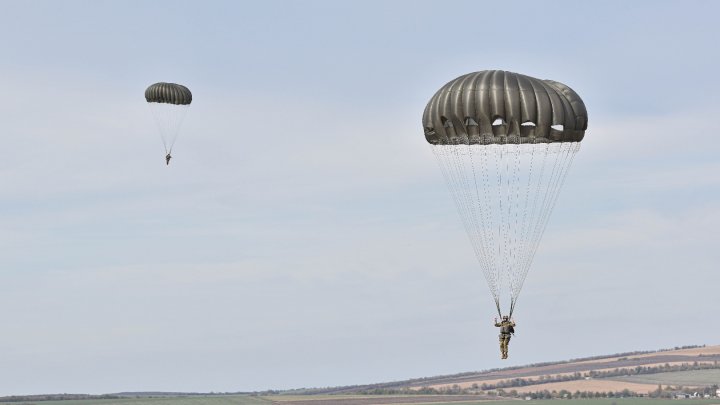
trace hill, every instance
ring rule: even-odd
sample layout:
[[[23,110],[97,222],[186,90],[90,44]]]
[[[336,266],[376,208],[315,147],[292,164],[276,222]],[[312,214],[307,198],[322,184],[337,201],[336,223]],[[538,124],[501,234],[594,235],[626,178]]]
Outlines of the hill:
[[[455,374],[377,384],[317,389],[296,390],[292,393],[311,394],[387,394],[416,393],[477,394],[515,391],[519,393],[566,390],[570,392],[618,392],[626,390],[645,395],[657,390],[658,385],[688,388],[707,387],[720,383],[715,377],[720,375],[720,345],[714,346],[692,346],[662,350],[624,353],[529,365],[525,366]]]
[[[0,404],[87,405],[180,405],[184,404],[217,405],[373,405],[400,404],[475,404],[488,401],[495,405],[511,405],[511,398],[543,399],[543,405],[554,405],[556,399],[563,399],[563,405],[571,405],[566,399],[583,400],[585,405],[617,405],[620,400],[627,405],[645,405],[652,401],[635,398],[634,403],[629,397],[677,398],[684,392],[697,395],[683,404],[720,405],[716,390],[720,384],[720,345],[714,346],[693,346],[662,350],[625,353],[489,370],[365,385],[323,388],[307,388],[282,391],[213,394],[156,392],[118,393],[99,396],[64,394],[4,397],[0,398]],[[705,393],[712,398],[701,400]],[[526,401],[526,405],[533,405],[535,401]]]

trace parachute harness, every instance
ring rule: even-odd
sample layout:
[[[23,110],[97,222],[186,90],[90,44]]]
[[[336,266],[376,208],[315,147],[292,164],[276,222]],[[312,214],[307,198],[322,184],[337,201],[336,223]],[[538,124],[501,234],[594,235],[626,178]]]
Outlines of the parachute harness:
[[[502,316],[501,303],[505,300],[509,301],[508,315],[512,316],[520,292],[574,157],[580,146],[580,142],[557,142],[553,143],[530,143],[431,145],[446,183],[451,192],[462,221],[495,303],[498,314]]]

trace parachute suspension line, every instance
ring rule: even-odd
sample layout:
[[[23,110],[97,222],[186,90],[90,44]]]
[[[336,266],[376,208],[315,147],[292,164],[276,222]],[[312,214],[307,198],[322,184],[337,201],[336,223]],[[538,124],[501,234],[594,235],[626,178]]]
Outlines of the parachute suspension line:
[[[508,192],[510,185],[509,166],[509,162],[506,161],[507,155],[505,152],[504,145],[498,147],[499,153],[498,158],[500,169],[498,192],[500,202],[498,215],[499,233],[499,238],[502,244],[502,248],[499,253],[503,259],[501,265],[503,269],[498,269],[502,278],[501,283],[506,282],[509,276],[508,258],[507,254],[508,244],[508,236],[505,212],[506,208],[509,211],[510,203]],[[507,183],[506,187],[503,186]]]
[[[534,245],[531,246],[529,263],[526,264],[529,269],[533,257],[541,238],[542,234],[550,216],[551,210],[555,199],[559,190],[560,180],[562,176],[564,169],[567,164],[568,153],[563,153],[562,149],[563,145],[561,144],[556,152],[556,158],[554,167],[549,180],[549,184],[546,191],[541,208],[540,216],[536,222],[535,234],[533,238]]]
[[[481,238],[480,231],[482,228],[478,221],[478,217],[477,212],[480,208],[473,202],[475,201],[474,194],[477,194],[471,186],[468,174],[472,171],[474,172],[474,168],[471,150],[469,145],[457,145],[454,149],[457,160],[459,164],[458,168],[461,174],[463,195],[466,205],[469,209],[468,213],[470,221],[469,221],[471,233],[470,236],[477,258],[482,266],[487,267],[486,259],[487,255],[484,254],[484,247],[479,238]],[[475,182],[473,175],[473,183]]]
[[[485,277],[497,307],[500,307],[500,284],[498,268],[496,261],[495,247],[493,227],[494,219],[492,206],[490,203],[490,189],[488,148],[477,145],[465,145],[471,152],[471,156],[476,157],[472,160],[473,166],[473,175],[475,178],[476,185],[475,192],[476,198],[474,202],[479,209],[480,215],[480,229],[478,229],[478,238],[482,248],[481,252],[485,257],[486,266],[485,269]],[[478,176],[476,168],[480,170],[480,185],[476,184]],[[482,190],[485,202],[484,204],[480,196]]]
[[[522,145],[518,143],[512,146],[515,155],[513,181],[514,188],[512,201],[514,202],[511,222],[514,218],[514,225],[509,227],[512,232],[511,236],[509,253],[510,269],[509,287],[512,292],[518,283],[517,278],[519,271],[520,258],[521,250],[519,249],[522,242],[520,238],[520,233],[521,223],[519,223],[520,217],[520,193],[521,187],[520,174],[521,160],[520,158]],[[511,309],[515,298],[511,296]]]
[[[499,309],[499,287],[497,284],[499,281],[499,267],[495,259],[496,257],[492,252],[496,243],[494,231],[494,224],[493,205],[490,200],[492,194],[491,192],[490,165],[489,161],[488,150],[493,150],[485,147],[475,149],[482,151],[482,163],[481,167],[483,170],[483,194],[485,198],[484,206],[486,207],[485,212],[484,231],[485,239],[484,241],[488,251],[489,260],[492,267],[488,269],[489,272],[494,281],[493,286],[494,294],[497,296],[496,303]],[[478,202],[482,205],[482,202]]]
[[[492,266],[491,261],[493,255],[486,251],[486,244],[483,240],[487,233],[487,228],[480,223],[487,214],[483,214],[482,204],[474,204],[479,199],[477,186],[474,191],[472,186],[477,184],[477,177],[476,166],[472,157],[472,151],[476,149],[468,145],[437,145],[431,147],[437,159],[447,185],[450,190],[476,256],[490,289],[497,306],[499,306],[499,291],[496,278],[491,270]],[[468,178],[471,170],[473,174],[473,180]]]
[[[507,144],[504,149],[504,160],[506,168],[506,186],[505,190],[506,207],[507,211],[502,213],[504,228],[504,239],[505,243],[504,250],[504,255],[507,281],[507,285],[511,287],[512,281],[513,268],[512,257],[512,226],[513,200],[512,196],[514,187],[514,180],[515,163],[512,159],[513,155],[511,151],[513,144]]]
[[[466,203],[471,209],[470,213],[473,227],[472,228],[471,242],[481,265],[485,277],[491,290],[493,296],[497,301],[499,306],[499,289],[497,283],[497,279],[492,271],[493,265],[491,261],[493,255],[487,252],[485,240],[486,228],[484,225],[482,216],[483,212],[482,205],[477,203],[478,199],[478,194],[477,187],[471,187],[468,180],[464,185],[466,193],[464,196],[466,199]],[[477,184],[477,180],[475,172],[475,163],[473,157],[473,151],[477,149],[475,146],[467,145],[458,145],[456,148],[466,152],[461,156],[469,158],[463,162],[465,167],[462,173],[468,175],[472,170],[473,176],[473,186]]]
[[[474,189],[474,195],[472,205],[477,207],[480,214],[475,217],[476,233],[476,239],[479,243],[480,253],[483,257],[485,264],[483,269],[485,277],[492,291],[498,291],[496,284],[497,281],[492,270],[494,266],[494,256],[488,253],[486,246],[491,246],[486,242],[488,241],[487,212],[487,206],[484,210],[479,194],[480,190],[474,155],[478,148],[470,145],[466,145],[469,158],[472,170]],[[480,160],[479,168],[485,167],[482,163],[482,156]],[[499,299],[496,299],[496,306],[499,306]],[[477,220],[479,217],[479,224]]]
[[[530,225],[530,233],[528,239],[529,246],[526,250],[526,256],[523,262],[523,273],[525,275],[530,266],[530,262],[531,252],[534,247],[538,233],[539,224],[544,216],[545,212],[546,203],[557,167],[557,159],[560,155],[556,154],[552,169],[546,180],[544,176],[547,172],[544,167],[538,182],[538,189],[535,198],[533,211],[534,210]],[[547,156],[553,153],[556,145],[550,144],[543,145],[545,155],[544,166],[547,164]],[[542,192],[542,199],[539,198]]]
[[[174,145],[179,135],[181,125],[185,118],[190,105],[178,105],[162,103],[149,103],[151,111],[160,133],[161,138],[166,154],[171,153]]]
[[[475,224],[476,218],[474,214],[474,208],[469,197],[469,188],[466,175],[467,171],[466,163],[464,157],[464,152],[459,145],[453,145],[450,149],[455,176],[457,180],[455,189],[459,200],[462,204],[463,210],[461,214],[464,218],[466,229],[476,256],[482,267],[482,258],[479,254],[476,244],[474,228],[478,227]]]
[[[580,142],[575,142],[573,143],[568,143],[566,148],[565,159],[562,165],[562,170],[557,180],[557,184],[554,190],[553,189],[554,194],[551,198],[551,204],[544,219],[544,223],[542,225],[542,229],[535,246],[531,251],[530,264],[532,261],[536,253],[539,242],[542,238],[549,222],[549,218],[557,202],[560,192],[561,191],[573,162],[576,154],[580,148]],[[525,269],[525,274],[527,274],[529,267]],[[522,283],[519,287],[522,288]]]
[[[462,168],[458,158],[454,150],[455,146],[447,145],[437,146],[432,147],[442,171],[445,176],[447,184],[450,190],[461,218],[462,223],[468,234],[472,237],[472,228],[470,222],[473,218],[470,214],[470,209],[467,204],[467,200],[463,196],[464,193],[462,185]]]
[[[553,163],[553,169],[548,179],[544,181],[546,172],[545,167],[547,163],[547,155],[551,153],[555,148],[550,144],[534,145],[531,150],[534,151],[539,146],[543,153],[543,160],[537,185],[533,200],[533,207],[529,219],[524,227],[523,258],[518,264],[517,273],[514,274],[515,280],[510,289],[511,300],[510,313],[514,311],[517,299],[531,262],[529,252],[535,244],[536,231],[538,222],[543,218],[545,209],[545,203],[553,177],[556,172],[557,162],[557,158]],[[539,206],[538,205],[539,198],[541,191],[545,191]],[[531,182],[531,177],[528,182]]]
[[[523,269],[517,288],[513,293],[513,304],[510,308],[514,309],[515,303],[524,283],[525,278],[536,253],[541,239],[549,222],[549,218],[555,206],[575,156],[580,147],[579,142],[561,144],[556,153],[556,166],[559,159],[561,161],[559,170],[556,171],[557,175],[550,178],[548,188],[551,192],[549,194],[548,203],[542,211],[542,215],[535,223],[541,227],[538,235],[534,236],[531,247],[527,251],[528,256]]]
[[[525,188],[525,193],[522,219],[520,222],[520,241],[518,249],[518,254],[517,265],[520,270],[516,272],[511,289],[514,291],[521,282],[521,277],[523,273],[522,264],[525,258],[526,250],[528,243],[527,238],[529,223],[532,219],[532,212],[529,219],[528,216],[528,207],[530,200],[530,194],[531,186],[533,183],[535,152],[537,148],[534,144],[528,144],[520,147],[524,147],[529,150],[530,157],[528,167],[527,184]],[[517,295],[515,294],[511,299],[509,315],[510,317],[514,310]]]
[[[541,189],[544,184],[543,182],[549,149],[549,144],[541,144],[536,147],[538,148],[533,148],[533,151],[537,149],[541,151],[543,158],[540,167],[540,172],[536,184],[535,190],[533,193],[533,199],[532,208],[526,224],[524,234],[525,234],[523,252],[524,256],[521,265],[524,268],[529,256],[528,253],[529,247],[532,243],[531,236],[530,237],[536,219],[539,215],[538,210],[538,201]]]
[[[547,144],[435,145],[431,147],[456,206],[480,267],[487,282],[498,313],[502,316],[502,301],[509,298],[509,315],[513,313],[517,304],[517,299],[525,280],[572,162],[575,152],[580,148],[578,143],[559,143]]]
[[[493,155],[495,163],[495,171],[497,179],[497,203],[498,201],[497,212],[493,212],[493,221],[497,223],[497,234],[498,238],[497,243],[497,257],[499,258],[499,262],[495,268],[500,286],[502,289],[503,279],[502,269],[504,268],[503,255],[504,246],[502,213],[504,208],[503,206],[502,185],[503,174],[502,159],[502,146],[495,148],[493,146]],[[495,208],[493,203],[491,207]]]
[[[505,144],[497,146],[498,198],[499,205],[498,216],[499,257],[502,259],[501,268],[496,269],[502,278],[501,283],[508,286],[508,291],[512,291],[516,281],[518,270],[518,254],[517,250],[518,240],[518,221],[520,181],[519,177],[520,167],[520,144]],[[508,295],[512,304],[512,294]]]

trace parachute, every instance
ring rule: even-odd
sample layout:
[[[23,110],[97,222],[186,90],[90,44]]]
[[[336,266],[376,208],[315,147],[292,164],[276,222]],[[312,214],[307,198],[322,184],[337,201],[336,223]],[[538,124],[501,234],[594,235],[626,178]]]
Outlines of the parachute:
[[[152,113],[158,126],[160,134],[165,150],[166,156],[170,155],[179,133],[180,127],[187,113],[188,108],[192,101],[192,94],[188,88],[180,84],[159,82],[151,85],[145,90],[145,98],[151,108]]]
[[[430,144],[455,203],[499,313],[502,317],[501,307],[507,303],[507,313],[512,316],[521,290],[561,189],[587,127],[587,113],[584,103],[572,89],[561,83],[498,70],[487,70],[463,75],[448,83],[435,93],[425,108],[422,120],[426,139]]]

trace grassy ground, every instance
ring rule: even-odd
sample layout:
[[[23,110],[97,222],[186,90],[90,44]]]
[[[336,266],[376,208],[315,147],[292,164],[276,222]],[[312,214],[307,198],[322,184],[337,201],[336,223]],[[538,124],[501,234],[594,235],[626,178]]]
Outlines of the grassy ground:
[[[670,385],[675,386],[679,385],[690,386],[704,386],[716,384],[720,384],[720,369],[712,369],[708,370],[703,370],[683,371],[662,373],[609,378],[610,379],[616,381],[639,383]]]

